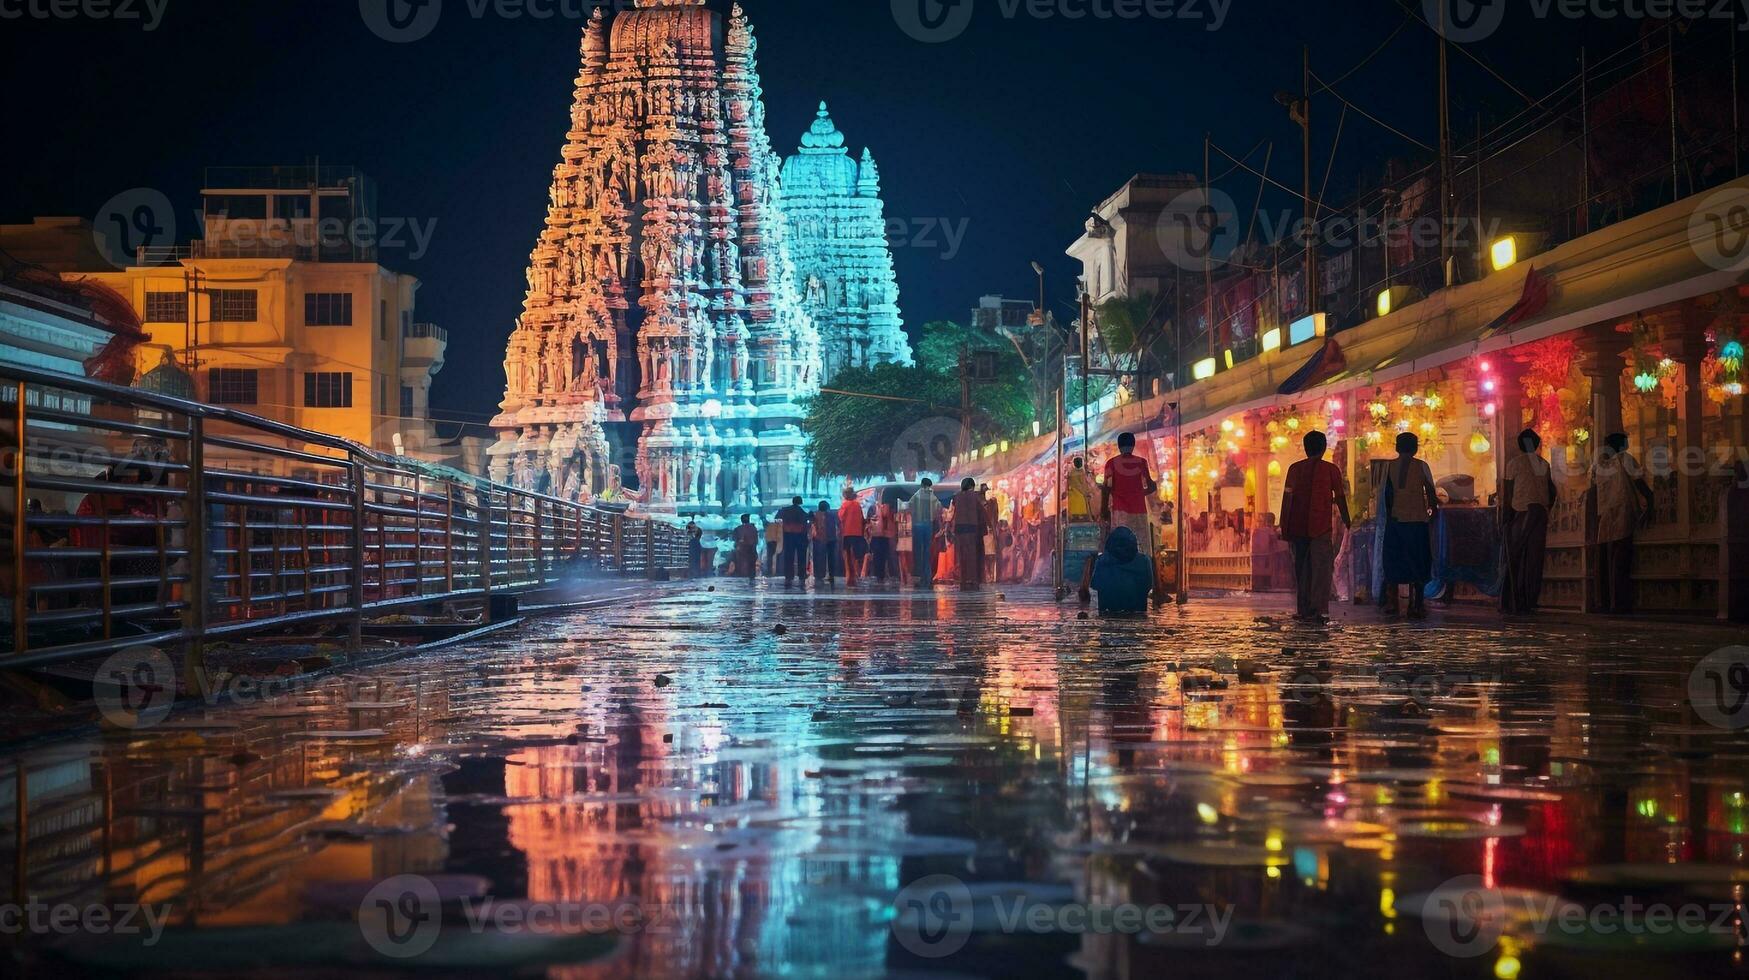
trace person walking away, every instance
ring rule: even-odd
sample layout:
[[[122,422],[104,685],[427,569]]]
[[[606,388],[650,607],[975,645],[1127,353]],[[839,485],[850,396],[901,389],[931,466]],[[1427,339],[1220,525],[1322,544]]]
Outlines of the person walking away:
[[[860,580],[863,558],[867,550],[865,518],[861,505],[852,489],[846,488],[843,492],[843,499],[838,512],[839,533],[841,538],[846,587],[855,587]]]
[[[896,533],[896,516],[893,506],[883,495],[877,499],[869,539],[871,554],[871,573],[878,583],[886,584],[895,557],[894,548]]]
[[[1526,428],[1518,437],[1520,453],[1506,463],[1499,498],[1500,515],[1505,545],[1506,577],[1500,594],[1500,609],[1507,614],[1530,614],[1536,612],[1542,589],[1549,514],[1557,494],[1550,463],[1538,454],[1542,441],[1535,429]]]
[[[1108,461],[1104,470],[1104,482],[1102,490],[1101,516],[1109,529],[1121,526],[1130,528],[1144,554],[1151,557],[1153,549],[1148,512],[1148,497],[1158,490],[1147,461],[1135,453],[1136,439],[1133,433],[1125,432],[1118,437],[1119,454]]]
[[[954,535],[954,548],[958,563],[959,588],[963,591],[981,590],[983,578],[983,540],[987,530],[987,515],[984,496],[973,479],[967,478],[962,481],[960,492],[955,497],[952,504]]]
[[[1385,611],[1394,616],[1398,610],[1397,586],[1410,586],[1408,617],[1414,619],[1425,619],[1425,588],[1432,575],[1431,521],[1439,506],[1431,471],[1426,462],[1416,458],[1420,443],[1414,433],[1404,432],[1396,438],[1397,458],[1389,463],[1382,486],[1379,513],[1385,516],[1386,523],[1382,556]]]
[[[936,529],[940,524],[942,507],[931,479],[924,478],[918,491],[912,498],[908,506],[911,518],[916,587],[921,588],[933,588],[935,577],[934,561],[935,553],[933,544]]]
[[[702,541],[703,537],[702,528],[697,524],[695,517],[689,517],[685,530],[687,538],[687,549],[689,565],[688,578],[698,577],[702,573],[703,555]]]
[[[1627,451],[1627,435],[1618,432],[1608,435],[1591,471],[1591,509],[1594,513],[1595,566],[1597,570],[1594,583],[1597,611],[1616,614],[1632,613],[1635,603],[1635,591],[1632,576],[1635,529],[1649,523],[1654,503],[1652,492],[1644,479],[1641,463]]]
[[[1091,521],[1093,501],[1097,496],[1097,489],[1083,457],[1078,456],[1073,459],[1071,468],[1065,480],[1063,510],[1068,521]]]
[[[758,570],[757,549],[760,536],[759,530],[751,524],[751,514],[742,514],[740,524],[733,530],[732,539],[734,550],[735,573],[752,581],[756,580]]]
[[[1281,532],[1292,550],[1296,603],[1296,619],[1308,622],[1327,622],[1338,536],[1332,514],[1339,511],[1343,528],[1351,524],[1346,498],[1346,487],[1341,469],[1324,458],[1328,445],[1326,433],[1315,431],[1304,436],[1303,442],[1306,458],[1291,465],[1284,481]]]
[[[802,505],[804,500],[799,496],[792,498],[792,503],[779,511],[777,517],[781,524],[783,553],[783,570],[786,587],[796,580],[806,587],[809,517]]]
[[[1098,592],[1100,615],[1130,615],[1145,614],[1149,595],[1153,591],[1154,579],[1152,562],[1140,552],[1134,533],[1128,527],[1120,526],[1110,532],[1101,552],[1088,560],[1084,570],[1079,596],[1084,605],[1091,601],[1091,592]]]
[[[765,523],[763,533],[765,544],[765,576],[770,577],[775,576],[782,547],[782,524],[774,519]]]
[[[821,500],[814,516],[811,529],[813,552],[814,577],[817,584],[825,583],[836,587],[833,558],[839,546],[838,518],[827,501]]]
[[[985,536],[983,542],[983,558],[986,583],[998,583],[1000,579],[1001,546],[998,529],[999,523],[999,503],[988,483],[979,485],[979,490],[984,496],[985,524]]]

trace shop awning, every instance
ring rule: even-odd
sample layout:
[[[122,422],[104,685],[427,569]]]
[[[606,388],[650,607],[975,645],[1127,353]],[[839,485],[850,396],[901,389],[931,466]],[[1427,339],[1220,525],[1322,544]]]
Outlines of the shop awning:
[[[1278,388],[1278,393],[1283,395],[1294,394],[1327,382],[1335,378],[1347,369],[1347,359],[1335,337],[1329,337],[1322,348],[1316,353]]]
[[[1500,316],[1483,328],[1478,339],[1487,339],[1502,330],[1516,325],[1540,313],[1549,303],[1552,292],[1550,277],[1532,266],[1527,273],[1524,286],[1518,301]]]

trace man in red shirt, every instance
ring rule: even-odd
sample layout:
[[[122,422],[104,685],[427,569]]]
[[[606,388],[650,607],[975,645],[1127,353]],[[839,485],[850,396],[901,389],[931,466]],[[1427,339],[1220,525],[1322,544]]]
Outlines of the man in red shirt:
[[[1119,455],[1108,461],[1105,467],[1102,491],[1102,517],[1110,531],[1120,526],[1129,528],[1135,535],[1141,554],[1151,556],[1153,552],[1153,538],[1148,517],[1148,497],[1158,489],[1146,459],[1135,454],[1136,437],[1126,432],[1117,437]]]
[[[1296,619],[1304,621],[1327,621],[1337,540],[1332,514],[1333,509],[1338,512],[1345,527],[1351,523],[1346,501],[1345,480],[1339,467],[1323,459],[1328,446],[1325,433],[1314,431],[1305,436],[1303,443],[1307,458],[1293,464],[1286,473],[1282,506],[1281,532],[1293,550],[1296,593]]]

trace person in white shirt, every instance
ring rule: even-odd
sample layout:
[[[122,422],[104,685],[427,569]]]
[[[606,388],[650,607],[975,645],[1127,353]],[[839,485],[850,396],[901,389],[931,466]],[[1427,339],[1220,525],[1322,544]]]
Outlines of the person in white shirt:
[[[1536,430],[1527,428],[1517,437],[1521,454],[1507,461],[1499,495],[1500,518],[1505,540],[1506,578],[1500,595],[1500,609],[1506,614],[1530,614],[1536,612],[1542,587],[1549,515],[1557,494],[1550,463],[1538,454],[1542,441]]]

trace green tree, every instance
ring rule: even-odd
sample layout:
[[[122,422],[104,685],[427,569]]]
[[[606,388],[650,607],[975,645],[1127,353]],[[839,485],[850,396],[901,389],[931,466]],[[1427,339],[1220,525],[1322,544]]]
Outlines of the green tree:
[[[809,451],[819,471],[855,477],[877,476],[894,471],[894,448],[907,428],[920,420],[939,415],[956,416],[959,397],[957,380],[914,366],[884,365],[843,369],[827,388],[804,403],[805,416],[802,425]]]
[[[1176,372],[1175,351],[1166,303],[1156,293],[1142,292],[1126,296],[1115,296],[1096,307],[1098,335],[1114,369],[1135,374],[1138,397],[1146,397],[1147,379]]]
[[[1031,377],[1021,356],[1006,338],[948,321],[927,323],[916,346],[916,366],[883,365],[842,370],[822,392],[804,405],[806,417],[801,425],[818,470],[856,477],[881,476],[900,468],[895,452],[908,428],[924,420],[938,417],[969,428],[977,444],[1029,435],[1034,414]],[[991,380],[972,382],[970,417],[961,419],[960,351],[993,353],[995,373]]]

